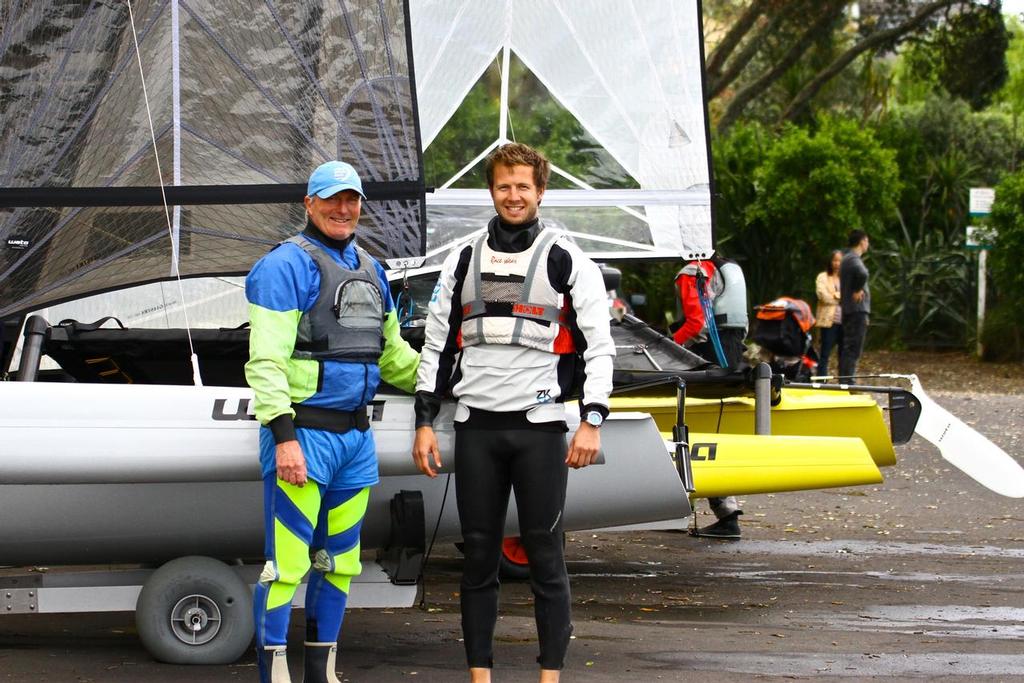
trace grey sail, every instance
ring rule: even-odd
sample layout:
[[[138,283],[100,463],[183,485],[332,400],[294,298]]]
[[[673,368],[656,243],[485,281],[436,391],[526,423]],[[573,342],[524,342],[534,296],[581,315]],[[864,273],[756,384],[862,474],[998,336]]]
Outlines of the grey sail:
[[[173,277],[244,274],[257,258],[303,223],[301,200],[310,168],[336,157],[352,162],[363,177],[370,197],[360,229],[360,244],[381,258],[421,254],[424,207],[421,157],[410,56],[407,6],[400,0],[365,3],[309,2],[239,2],[135,1],[133,33],[127,2],[68,3],[40,0],[29,3],[6,2],[0,14],[0,318],[80,296]],[[154,153],[149,122],[151,114],[158,155]]]

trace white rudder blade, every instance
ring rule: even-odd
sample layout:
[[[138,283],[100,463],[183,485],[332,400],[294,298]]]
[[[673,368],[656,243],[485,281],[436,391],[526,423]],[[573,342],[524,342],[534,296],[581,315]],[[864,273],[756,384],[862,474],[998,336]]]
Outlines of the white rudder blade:
[[[912,393],[920,400],[922,411],[915,432],[938,448],[943,458],[989,489],[1005,496],[1017,498],[1024,497],[1024,469],[1008,454],[984,436],[963,422],[933,400],[926,394],[917,376],[910,375]]]

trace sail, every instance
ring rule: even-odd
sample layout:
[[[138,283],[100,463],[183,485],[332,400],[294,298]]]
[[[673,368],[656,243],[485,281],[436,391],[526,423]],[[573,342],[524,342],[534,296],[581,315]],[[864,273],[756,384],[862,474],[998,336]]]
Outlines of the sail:
[[[571,117],[587,135],[573,152],[577,162],[573,168],[554,162],[552,187],[543,199],[543,220],[570,232],[582,248],[594,257],[707,257],[712,250],[708,139],[702,77],[703,70],[700,13],[698,0],[473,0],[420,0],[411,5],[417,88],[425,155],[429,163],[433,146],[486,72],[495,67],[500,73],[494,122],[478,121],[491,135],[482,137],[477,148],[466,148],[457,172],[439,181],[437,190],[428,197],[428,255],[438,256],[482,225],[493,211],[478,173],[475,187],[461,182],[496,145],[513,140],[537,146],[554,161],[569,142],[564,135],[547,138],[543,130]],[[555,109],[535,95],[542,88],[568,116],[538,121],[533,115],[539,107]],[[541,87],[515,80],[519,63]],[[598,147],[611,158],[590,154],[588,146]]]
[[[86,295],[174,277],[244,274],[271,246],[300,229],[305,219],[301,201],[310,170],[324,161],[341,158],[358,168],[368,194],[359,231],[360,244],[381,259],[422,254],[424,214],[422,164],[411,65],[408,8],[403,0],[268,0],[264,2],[169,0],[65,2],[57,0],[0,3],[0,318]],[[158,153],[154,153],[150,119]]]

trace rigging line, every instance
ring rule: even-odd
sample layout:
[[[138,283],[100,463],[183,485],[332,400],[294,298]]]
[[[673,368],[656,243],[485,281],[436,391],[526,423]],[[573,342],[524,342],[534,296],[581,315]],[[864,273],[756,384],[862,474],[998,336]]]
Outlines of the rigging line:
[[[153,147],[157,173],[157,178],[159,183],[168,232],[173,244],[174,233],[169,206],[167,201],[154,125],[152,117],[139,45],[137,37],[132,4],[131,0],[125,0],[129,13],[129,17],[132,35],[135,46],[141,85]],[[202,386],[200,371],[191,333],[191,329],[180,272],[179,258],[174,258],[173,263],[174,273],[177,283],[190,353],[190,358],[193,371],[193,381],[196,386]]]

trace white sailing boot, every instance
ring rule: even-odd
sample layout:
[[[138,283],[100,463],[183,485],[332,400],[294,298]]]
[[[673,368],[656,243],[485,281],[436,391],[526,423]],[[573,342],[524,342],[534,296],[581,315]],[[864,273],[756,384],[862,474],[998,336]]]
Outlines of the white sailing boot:
[[[305,642],[305,661],[303,677],[303,683],[341,683],[336,674],[337,643]]]
[[[260,683],[291,683],[287,662],[286,646],[267,646],[257,649],[257,660]]]

